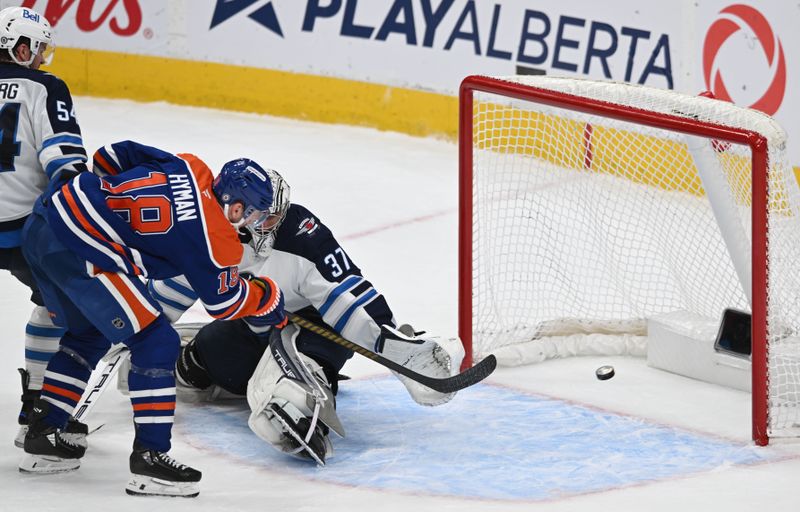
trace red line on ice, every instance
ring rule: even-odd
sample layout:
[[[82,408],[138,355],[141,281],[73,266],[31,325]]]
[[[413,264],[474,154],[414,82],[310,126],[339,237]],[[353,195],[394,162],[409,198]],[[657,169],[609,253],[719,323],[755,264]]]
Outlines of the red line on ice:
[[[424,222],[455,212],[457,208],[451,208],[435,212],[429,214],[387,224],[362,231],[345,235],[341,240],[351,240],[371,235],[380,232],[415,223]]]

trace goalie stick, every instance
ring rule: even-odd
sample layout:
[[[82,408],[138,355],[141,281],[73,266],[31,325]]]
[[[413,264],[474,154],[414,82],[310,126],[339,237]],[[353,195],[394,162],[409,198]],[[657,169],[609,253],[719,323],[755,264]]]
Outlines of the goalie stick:
[[[295,324],[316,333],[333,342],[345,347],[421,384],[441,393],[452,393],[473,385],[488,377],[496,369],[496,359],[494,355],[490,355],[474,366],[456,375],[445,378],[434,378],[423,375],[412,370],[346,339],[332,331],[295,314],[287,312],[289,320]]]

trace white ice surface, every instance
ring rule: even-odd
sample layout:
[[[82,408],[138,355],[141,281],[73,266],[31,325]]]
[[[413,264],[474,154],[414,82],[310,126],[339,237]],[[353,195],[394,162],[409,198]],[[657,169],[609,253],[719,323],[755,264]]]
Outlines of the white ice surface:
[[[293,200],[309,207],[333,230],[362,271],[387,298],[398,319],[444,335],[456,335],[457,151],[455,144],[359,128],[305,123],[275,118],[157,104],[77,98],[77,109],[88,151],[121,139],[132,139],[175,152],[194,152],[215,169],[232,157],[247,156],[280,170],[291,184]],[[685,476],[544,501],[491,501],[377,490],[363,486],[328,483],[237,461],[185,439],[186,427],[180,424],[181,410],[192,406],[179,404],[171,454],[204,471],[200,497],[194,500],[133,498],[124,494],[132,430],[129,401],[114,390],[107,393],[93,412],[90,423],[106,425],[90,438],[91,447],[77,473],[55,476],[23,476],[16,471],[21,452],[12,446],[19,403],[19,382],[15,368],[24,366],[22,333],[31,308],[25,289],[6,272],[0,272],[0,319],[4,334],[0,378],[0,466],[0,511],[42,510],[138,512],[149,506],[162,510],[386,511],[435,510],[639,511],[716,510],[728,512],[757,510],[800,511],[800,442],[778,442],[763,450],[781,461],[745,466],[726,466]],[[750,440],[749,395],[653,370],[638,358],[576,358],[550,361],[531,367],[497,370],[491,383],[720,438],[746,448]],[[382,368],[357,356],[344,367],[347,374],[361,379],[385,373]],[[594,377],[594,369],[604,363],[616,366],[616,378],[600,383]],[[453,454],[461,470],[467,472],[487,462]],[[399,441],[397,449],[414,450],[412,434]],[[475,425],[488,440],[495,434],[487,424]],[[503,415],[503,404],[489,403],[485,406]],[[463,432],[453,431],[454,446]]]

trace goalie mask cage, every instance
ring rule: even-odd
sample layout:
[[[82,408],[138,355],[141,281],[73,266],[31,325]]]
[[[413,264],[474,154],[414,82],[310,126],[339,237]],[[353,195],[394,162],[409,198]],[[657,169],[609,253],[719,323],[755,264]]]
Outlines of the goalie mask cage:
[[[635,85],[539,76],[497,78],[473,76],[462,81],[460,99],[459,332],[467,353],[466,364],[488,354],[542,342],[548,336],[580,333],[591,342],[591,333],[643,333],[646,318],[678,311],[719,322],[725,307],[752,312],[752,396],[753,440],[763,446],[772,437],[800,436],[800,191],[785,154],[786,133],[769,116],[725,102]]]

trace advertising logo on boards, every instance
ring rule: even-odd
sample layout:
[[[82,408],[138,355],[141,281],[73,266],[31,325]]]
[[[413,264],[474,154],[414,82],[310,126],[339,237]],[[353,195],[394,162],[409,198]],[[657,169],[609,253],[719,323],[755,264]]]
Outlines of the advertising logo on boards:
[[[662,86],[672,89],[674,85],[669,34],[638,26],[612,25],[595,19],[546,12],[528,8],[522,10],[511,2],[494,4],[489,11],[472,0],[419,0],[421,10],[416,9],[410,0],[359,2],[355,0],[307,0],[294,5],[303,11],[300,32],[313,33],[323,24],[338,24],[338,36],[345,38],[367,40],[380,44],[391,42],[412,47],[421,47],[448,52],[471,53],[475,56],[508,61],[527,74],[544,74],[549,69],[584,75],[601,73],[606,79]],[[281,37],[285,37],[272,0],[217,0],[210,24],[210,30],[229,20],[247,17]],[[372,23],[365,22],[370,13],[372,17]]]
[[[724,73],[723,65],[718,62],[718,57],[726,42],[733,36],[742,32],[755,35],[755,44],[759,44],[769,66],[771,74],[768,85],[759,99],[747,106],[773,116],[782,104],[786,89],[787,76],[786,63],[782,45],[765,16],[753,7],[741,3],[724,8],[708,29],[703,46],[703,71],[706,87],[713,92],[716,98],[737,103],[723,77]],[[737,65],[747,73],[747,67],[738,61]]]
[[[77,28],[83,32],[93,32],[108,22],[108,26],[113,33],[119,36],[132,36],[138,32],[142,24],[142,10],[138,0],[107,0],[106,6],[97,14],[93,14],[96,0],[24,0],[22,7],[38,10],[55,28],[69,10],[77,4],[75,15]]]
[[[209,29],[212,29],[234,16],[262,0],[217,0]],[[248,14],[248,17],[260,25],[280,36],[283,37],[283,33],[276,13],[271,1],[267,1],[266,4],[258,6],[257,8]]]

